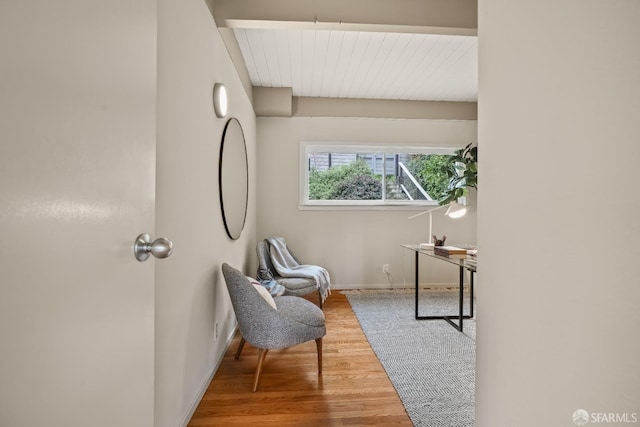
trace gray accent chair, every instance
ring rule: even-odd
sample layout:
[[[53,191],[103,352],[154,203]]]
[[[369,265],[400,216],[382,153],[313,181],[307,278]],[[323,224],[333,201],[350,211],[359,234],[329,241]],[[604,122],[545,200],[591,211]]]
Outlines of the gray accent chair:
[[[294,296],[282,296],[274,298],[277,309],[273,308],[259,293],[243,273],[224,262],[222,270],[237,320],[241,338],[235,359],[239,359],[245,342],[249,342],[253,346],[259,349],[258,363],[254,377],[253,392],[256,392],[266,353],[271,349],[286,348],[312,340],[316,342],[318,362],[318,373],[322,373],[322,339],[326,333],[325,318],[322,310],[306,299]]]
[[[322,296],[314,280],[310,278],[298,277],[283,277],[279,276],[272,263],[269,251],[269,244],[266,239],[257,243],[257,254],[259,264],[257,274],[258,280],[275,280],[285,288],[284,296],[302,296],[314,292],[318,292],[319,302],[319,306],[321,309],[323,305]],[[302,264],[289,248],[289,252],[298,263]]]

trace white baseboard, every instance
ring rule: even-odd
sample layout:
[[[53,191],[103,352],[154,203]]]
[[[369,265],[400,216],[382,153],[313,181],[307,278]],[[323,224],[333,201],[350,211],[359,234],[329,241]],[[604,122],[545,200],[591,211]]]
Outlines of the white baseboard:
[[[332,285],[331,290],[362,290],[369,289],[373,290],[378,289],[414,289],[415,285],[412,283],[394,283],[392,284],[386,283],[380,284],[369,284],[365,285],[359,284],[348,284]],[[449,288],[453,287],[456,288],[460,285],[457,283],[424,283],[420,284],[420,289],[427,288]],[[465,283],[465,287],[467,287],[469,283]]]
[[[225,355],[229,348],[232,342],[237,330],[237,324],[232,330],[230,334],[227,338],[222,355],[216,362],[211,372],[202,384],[195,396],[190,408],[188,412],[180,425],[182,427],[186,427],[191,419],[208,388],[223,360]]]

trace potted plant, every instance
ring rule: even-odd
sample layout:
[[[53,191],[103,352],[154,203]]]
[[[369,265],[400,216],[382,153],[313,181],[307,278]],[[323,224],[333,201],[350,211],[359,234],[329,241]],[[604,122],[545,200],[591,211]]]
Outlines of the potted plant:
[[[448,176],[449,180],[448,188],[444,196],[437,202],[441,205],[445,205],[468,195],[469,188],[477,189],[477,146],[472,146],[471,142],[465,147],[455,151],[455,153],[443,167],[443,172]]]

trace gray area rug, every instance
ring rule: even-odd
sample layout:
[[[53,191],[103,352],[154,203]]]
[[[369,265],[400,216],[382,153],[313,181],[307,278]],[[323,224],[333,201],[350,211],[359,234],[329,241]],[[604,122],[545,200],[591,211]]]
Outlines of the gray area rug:
[[[344,291],[372,348],[389,376],[415,426],[444,427],[474,427],[475,351],[475,319],[464,320],[464,333],[459,332],[443,320],[415,320],[415,291],[404,289]],[[420,290],[420,315],[448,315],[457,313],[457,291],[443,290]],[[465,304],[465,315],[469,311]],[[468,302],[467,294],[464,303]]]

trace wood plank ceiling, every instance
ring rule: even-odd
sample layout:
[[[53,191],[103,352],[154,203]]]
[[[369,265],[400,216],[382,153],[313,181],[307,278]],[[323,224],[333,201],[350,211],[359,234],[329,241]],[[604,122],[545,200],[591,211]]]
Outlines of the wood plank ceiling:
[[[292,87],[294,96],[316,97],[471,102],[477,101],[477,36],[328,30],[233,28],[253,86],[268,87]]]

